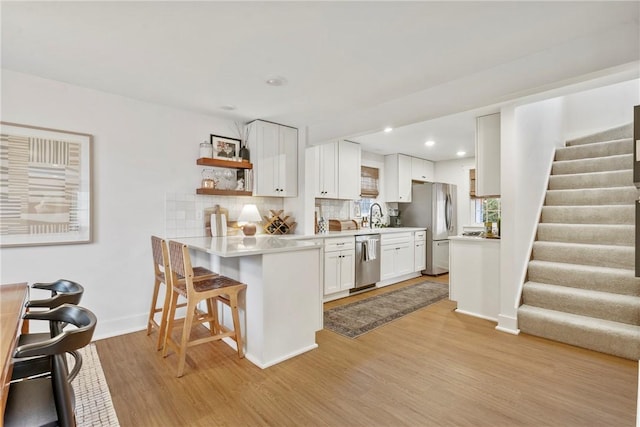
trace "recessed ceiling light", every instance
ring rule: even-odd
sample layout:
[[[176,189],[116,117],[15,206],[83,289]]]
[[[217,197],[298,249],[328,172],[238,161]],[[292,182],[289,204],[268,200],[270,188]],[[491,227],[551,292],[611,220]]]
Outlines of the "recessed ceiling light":
[[[235,105],[229,104],[227,104],[220,107],[220,108],[224,110],[231,111],[236,109],[237,107]]]
[[[457,154],[457,156],[462,156],[466,155],[466,151],[459,151],[455,154]]]
[[[392,131],[394,129],[391,127],[385,127],[384,130],[385,133],[388,133]]]
[[[282,86],[286,84],[287,82],[286,78],[279,76],[272,76],[274,77],[270,77],[265,80],[266,84],[270,85],[271,86]]]
[[[435,145],[435,141],[431,140],[429,140],[425,142],[425,145],[430,147]]]

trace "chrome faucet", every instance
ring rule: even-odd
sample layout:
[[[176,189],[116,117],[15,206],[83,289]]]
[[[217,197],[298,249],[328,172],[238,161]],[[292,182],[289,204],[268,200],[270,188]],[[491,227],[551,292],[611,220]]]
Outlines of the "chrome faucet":
[[[383,215],[383,214],[381,206],[377,203],[373,203],[371,206],[370,211],[369,221],[369,225],[371,229],[375,228],[375,225],[373,221],[373,213],[374,207],[376,207],[377,205],[381,218]]]

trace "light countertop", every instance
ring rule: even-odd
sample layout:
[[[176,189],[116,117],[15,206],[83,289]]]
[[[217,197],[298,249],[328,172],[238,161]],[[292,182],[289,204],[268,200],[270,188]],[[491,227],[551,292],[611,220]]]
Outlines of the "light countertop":
[[[288,235],[280,236],[286,239],[300,240],[301,239],[321,239],[334,237],[349,236],[372,234],[386,234],[408,232],[424,231],[427,229],[423,227],[386,227],[382,228],[377,228],[373,229],[367,228],[357,230],[335,231],[330,231],[326,233],[322,233],[307,235]]]
[[[457,236],[453,236],[449,237],[449,240],[467,241],[488,242],[495,242],[499,243],[500,242],[500,238],[488,238],[481,236],[465,236],[459,235]]]
[[[275,236],[262,234],[251,237],[239,236],[213,237],[193,237],[173,238],[172,240],[185,244],[191,248],[222,257],[237,257],[242,256],[305,250],[320,248],[321,243],[307,240],[286,239],[281,236]]]

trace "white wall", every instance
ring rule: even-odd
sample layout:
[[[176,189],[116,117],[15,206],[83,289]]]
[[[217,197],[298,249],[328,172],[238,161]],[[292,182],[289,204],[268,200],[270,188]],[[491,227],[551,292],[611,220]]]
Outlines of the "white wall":
[[[201,181],[201,169],[195,165],[200,141],[208,140],[210,133],[235,136],[233,124],[226,120],[165,107],[14,72],[2,70],[2,120],[11,122],[93,134],[93,243],[80,245],[47,246],[1,249],[0,283],[52,281],[61,277],[80,282],[86,288],[82,304],[96,313],[99,320],[96,333],[97,338],[139,329],[145,326],[153,286],[150,234],[163,234],[164,223],[165,192],[193,194]]]
[[[566,96],[565,101],[564,126],[564,135],[567,140],[605,130],[620,125],[631,123],[633,119],[633,107],[640,104],[640,80],[636,79],[581,92]]]
[[[469,174],[469,170],[475,168],[475,158],[467,158],[444,161],[435,162],[434,170],[436,182],[442,182],[456,185],[457,191],[457,226],[458,234],[462,234],[462,226],[475,223],[474,219],[471,215],[471,200],[469,195],[470,189]]]

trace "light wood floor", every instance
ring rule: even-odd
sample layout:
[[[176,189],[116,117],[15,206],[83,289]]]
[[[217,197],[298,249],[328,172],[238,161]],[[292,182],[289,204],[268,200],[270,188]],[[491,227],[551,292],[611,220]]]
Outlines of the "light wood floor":
[[[316,334],[319,348],[265,370],[259,369],[246,360],[239,360],[233,350],[224,343],[210,343],[191,349],[184,378],[175,378],[176,358],[172,353],[166,360],[154,350],[155,334],[150,337],[140,332],[98,341],[97,347],[121,426],[390,426],[617,426],[635,426],[638,368],[635,362],[525,335],[515,336],[495,331],[495,323],[454,313],[455,302],[443,300],[357,338],[349,339],[325,330]],[[416,280],[326,304],[334,306],[394,289]]]

